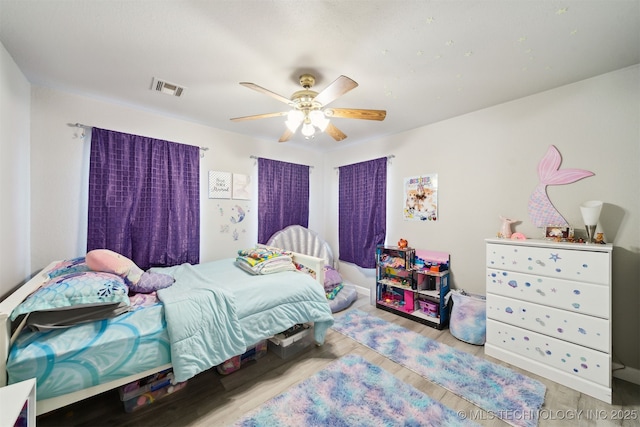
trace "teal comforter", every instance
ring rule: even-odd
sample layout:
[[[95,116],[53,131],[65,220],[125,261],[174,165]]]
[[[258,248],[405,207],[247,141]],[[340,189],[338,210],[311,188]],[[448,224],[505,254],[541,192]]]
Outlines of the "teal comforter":
[[[185,264],[173,267],[151,269],[154,271],[172,275],[176,281],[172,286],[158,291],[158,296],[165,306],[165,315],[171,346],[171,357],[176,381],[184,381],[205,370],[217,365],[234,356],[243,353],[249,346],[285,330],[298,323],[314,322],[314,336],[317,344],[323,344],[327,329],[333,324],[333,317],[322,286],[309,275],[296,271],[289,271],[266,275],[252,275],[234,265],[235,260],[231,258],[195,265]]]

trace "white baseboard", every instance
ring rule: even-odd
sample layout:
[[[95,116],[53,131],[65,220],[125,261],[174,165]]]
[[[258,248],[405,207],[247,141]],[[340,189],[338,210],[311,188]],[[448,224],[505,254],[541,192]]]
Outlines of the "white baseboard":
[[[613,371],[612,373],[613,377],[627,381],[636,384],[640,385],[640,369],[633,368],[629,367],[625,367],[618,363],[613,363],[612,366]]]
[[[370,289],[359,285],[354,285],[358,294],[363,297],[369,298],[370,294]]]

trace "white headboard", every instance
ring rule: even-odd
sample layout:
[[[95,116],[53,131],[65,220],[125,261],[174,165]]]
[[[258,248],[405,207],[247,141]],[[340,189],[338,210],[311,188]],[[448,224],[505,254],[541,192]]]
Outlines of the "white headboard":
[[[271,246],[324,259],[326,264],[335,268],[333,253],[329,245],[315,232],[299,225],[291,225],[273,234],[267,243],[267,246]]]

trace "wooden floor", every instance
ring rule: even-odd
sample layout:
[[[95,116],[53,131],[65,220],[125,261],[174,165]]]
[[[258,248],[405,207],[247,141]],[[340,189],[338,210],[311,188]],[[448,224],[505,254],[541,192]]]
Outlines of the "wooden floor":
[[[322,369],[329,363],[347,354],[357,354],[362,356],[454,410],[461,411],[481,425],[490,426],[508,426],[504,422],[491,416],[477,407],[358,343],[330,329],[322,347],[311,346],[309,350],[285,361],[270,352],[257,361],[249,362],[238,371],[225,376],[212,369],[190,380],[185,388],[149,406],[132,413],[125,412],[117,391],[111,391],[41,416],[37,420],[38,426],[203,426],[225,426],[239,418],[245,413]],[[613,398],[614,404],[610,405],[530,373],[514,368],[544,383],[548,387],[539,426],[577,425],[584,426],[609,425],[640,426],[640,386],[614,378]],[[461,350],[484,358],[484,347],[466,344],[453,337],[448,330],[441,331],[372,307],[366,298],[361,297],[352,307],[363,310]],[[494,362],[510,366],[489,357]]]

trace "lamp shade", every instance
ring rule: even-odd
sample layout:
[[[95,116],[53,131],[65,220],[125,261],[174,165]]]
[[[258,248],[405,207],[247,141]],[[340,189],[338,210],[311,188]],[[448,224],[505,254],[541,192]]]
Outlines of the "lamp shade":
[[[580,207],[583,219],[585,225],[597,225],[602,207],[603,205],[603,201],[587,201],[581,204]]]
[[[304,115],[301,111],[293,109],[288,112],[287,117],[285,124],[291,132],[295,132],[298,128],[304,119]]]
[[[327,119],[322,111],[318,110],[314,110],[309,113],[309,117],[311,121],[312,124],[317,127],[322,131],[324,132],[329,123],[329,119]]]
[[[315,130],[315,129],[312,124],[308,123],[304,123],[301,131],[304,136],[308,139],[314,136]]]

